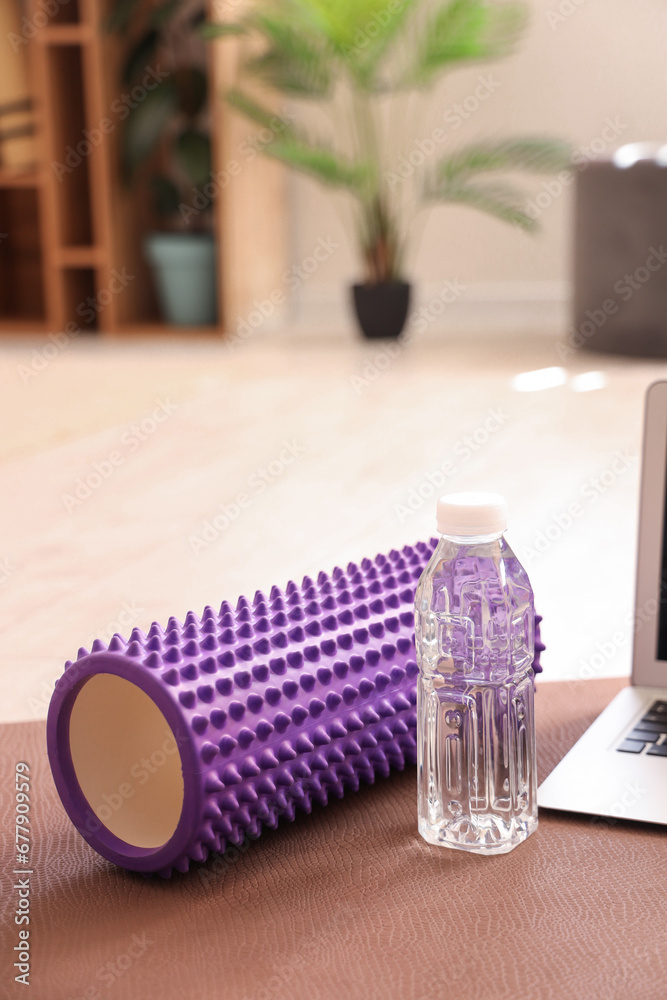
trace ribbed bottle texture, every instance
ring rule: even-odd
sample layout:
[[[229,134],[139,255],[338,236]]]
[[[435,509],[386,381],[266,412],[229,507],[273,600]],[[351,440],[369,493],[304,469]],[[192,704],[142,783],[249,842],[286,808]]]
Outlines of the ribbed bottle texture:
[[[502,535],[481,540],[442,537],[418,586],[415,604],[417,656],[420,669],[418,684],[418,802],[420,834],[430,843],[483,854],[503,853],[513,849],[537,828],[537,817],[533,666],[535,639],[533,596],[527,575]]]

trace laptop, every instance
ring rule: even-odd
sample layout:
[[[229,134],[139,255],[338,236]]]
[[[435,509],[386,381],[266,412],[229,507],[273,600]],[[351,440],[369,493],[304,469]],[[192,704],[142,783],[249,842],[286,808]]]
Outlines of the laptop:
[[[647,392],[642,463],[634,633],[631,685],[620,692],[538,788],[539,807],[667,825],[667,380],[652,384]]]

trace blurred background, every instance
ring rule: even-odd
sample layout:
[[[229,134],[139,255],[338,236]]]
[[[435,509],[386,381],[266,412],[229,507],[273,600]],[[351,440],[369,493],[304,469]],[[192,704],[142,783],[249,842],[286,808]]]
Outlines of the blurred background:
[[[465,0],[220,0],[211,7],[187,0],[0,0],[0,399],[4,431],[0,443],[3,532],[0,548],[2,720],[44,717],[55,679],[79,647],[214,604],[432,536],[436,497],[443,492],[487,488],[506,493],[511,510],[510,540],[532,577],[547,643],[544,680],[630,673],[637,496],[643,396],[648,383],[667,374],[667,149],[664,123],[666,6],[657,0],[531,0],[526,5]]]

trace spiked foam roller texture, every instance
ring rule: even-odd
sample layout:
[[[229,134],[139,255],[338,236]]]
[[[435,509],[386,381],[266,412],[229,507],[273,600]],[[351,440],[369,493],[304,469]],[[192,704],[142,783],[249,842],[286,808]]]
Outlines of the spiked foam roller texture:
[[[101,855],[126,868],[169,876],[174,868],[185,873],[191,861],[204,862],[210,853],[258,836],[262,829],[334,798],[416,760],[416,677],[413,604],[416,585],[436,543],[435,539],[383,555],[295,584],[231,604],[205,608],[201,617],[189,611],[182,623],[171,617],[165,627],[153,623],[146,635],[136,628],[126,640],[116,634],[107,646],[98,640],[68,665],[54,692],[49,712],[47,739],[52,771],[64,805],[81,834]],[[86,680],[99,673],[117,674],[141,688],[158,704],[178,740],[184,783],[184,804],[176,830],[165,844],[148,850],[129,845],[111,834],[91,809],[80,788],[70,758],[68,722],[74,701]],[[535,671],[540,672],[539,620],[537,615]]]

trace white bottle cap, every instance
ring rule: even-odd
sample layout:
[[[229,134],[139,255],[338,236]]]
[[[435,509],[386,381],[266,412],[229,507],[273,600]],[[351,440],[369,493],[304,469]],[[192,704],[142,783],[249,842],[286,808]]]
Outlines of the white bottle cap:
[[[497,534],[505,531],[507,527],[507,505],[504,497],[496,493],[470,493],[448,494],[440,498],[437,505],[437,529],[440,534],[466,537],[471,536]]]

